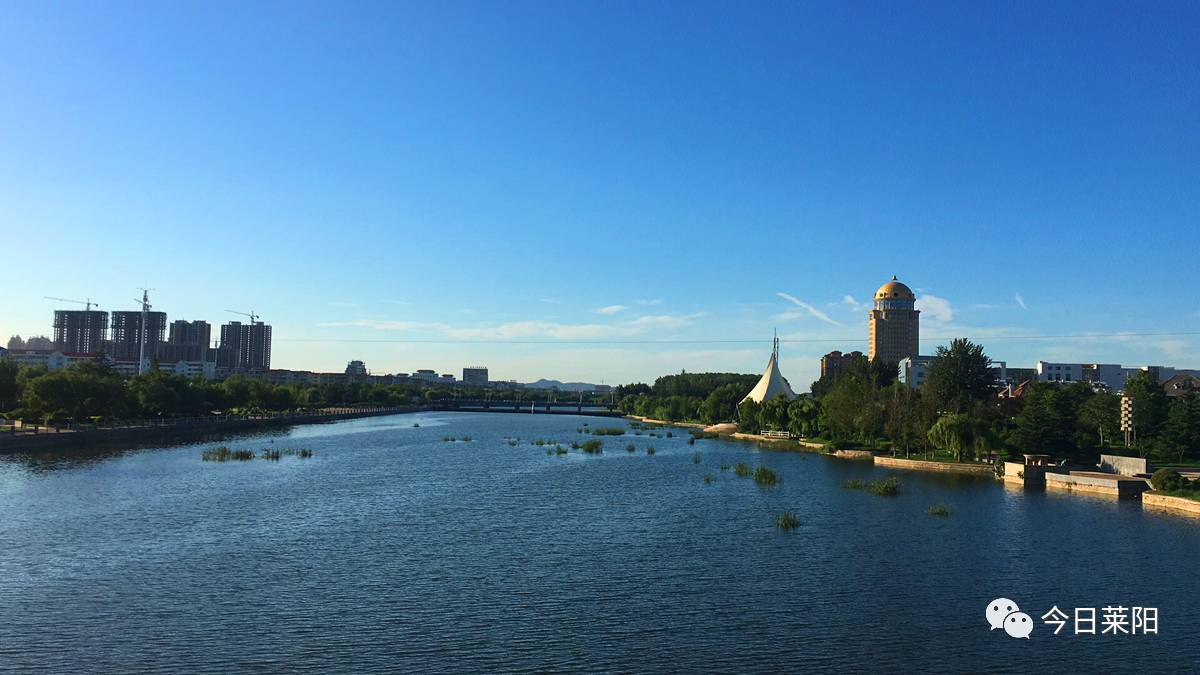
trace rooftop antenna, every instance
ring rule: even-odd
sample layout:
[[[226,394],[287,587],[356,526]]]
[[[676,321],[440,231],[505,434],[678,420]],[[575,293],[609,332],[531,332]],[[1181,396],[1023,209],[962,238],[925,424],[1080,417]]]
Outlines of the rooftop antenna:
[[[777,329],[772,330],[774,334],[773,341],[773,347],[772,354],[773,358],[777,361],[778,360],[779,344],[779,339],[777,335]]]

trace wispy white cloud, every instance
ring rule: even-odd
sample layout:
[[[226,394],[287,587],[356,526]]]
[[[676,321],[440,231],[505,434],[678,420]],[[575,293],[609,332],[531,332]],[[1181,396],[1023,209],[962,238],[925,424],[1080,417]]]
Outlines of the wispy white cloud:
[[[805,310],[810,316],[827,323],[838,326],[844,325],[831,318],[823,311],[789,294],[781,292],[776,292],[777,296]]]
[[[685,315],[647,315],[613,323],[565,323],[536,320],[527,320],[480,326],[453,326],[439,322],[426,322],[361,319],[352,321],[319,323],[320,327],[349,327],[366,328],[384,331],[437,333],[452,339],[505,340],[535,338],[572,340],[613,339],[639,336],[654,330],[668,330],[681,328],[689,325],[707,313],[699,312]]]
[[[1152,343],[1167,359],[1185,359],[1192,355],[1196,352],[1187,341],[1182,339],[1173,338],[1158,340]]]
[[[1023,297],[1020,292],[1015,292],[1015,299],[1018,305],[1024,310],[1028,309],[1025,301]]]
[[[561,300],[554,299],[550,298],[539,298],[538,301],[542,303],[550,304],[559,305],[563,304]]]
[[[634,302],[641,306],[652,306],[659,305],[663,303],[663,298],[656,298],[652,299],[639,299]]]
[[[871,306],[869,302],[859,302],[852,294],[844,294],[840,303],[853,310],[858,311],[869,309]]]
[[[373,319],[358,319],[351,321],[317,323],[318,327],[357,327],[391,331],[439,331],[449,328],[446,324],[431,322],[419,322]]]
[[[915,305],[917,309],[921,311],[924,317],[940,322],[948,323],[953,320],[954,310],[949,300],[930,294],[923,294],[917,298]]]
[[[626,305],[615,304],[593,309],[594,312],[605,315],[614,315],[628,309]]]

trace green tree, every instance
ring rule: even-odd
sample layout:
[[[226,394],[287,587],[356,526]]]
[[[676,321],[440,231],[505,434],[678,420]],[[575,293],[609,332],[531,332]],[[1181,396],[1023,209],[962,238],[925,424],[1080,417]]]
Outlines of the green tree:
[[[15,363],[8,360],[0,360],[0,412],[12,410],[17,405],[20,391],[18,384],[18,374],[21,368]]]
[[[736,420],[737,416],[737,406],[746,393],[742,385],[737,383],[729,383],[717,387],[708,395],[701,407],[701,414],[704,421],[711,424]]]
[[[933,398],[943,411],[961,413],[969,411],[974,402],[991,401],[995,392],[995,378],[991,370],[991,361],[984,352],[983,346],[962,338],[951,340],[950,348],[939,346],[935,356],[929,364],[927,377],[922,387],[925,393]]]
[[[930,429],[928,433],[929,440],[935,447],[951,453],[961,462],[972,446],[973,438],[970,418],[964,414],[955,413],[942,415]]]
[[[760,414],[760,427],[772,430],[786,430],[789,426],[789,408],[791,401],[781,393],[763,404]]]
[[[1165,391],[1152,373],[1143,370],[1138,372],[1127,380],[1123,392],[1132,402],[1132,417],[1137,440],[1136,444],[1142,457],[1146,456],[1166,419],[1168,403]]]
[[[761,429],[761,423],[760,414],[762,407],[760,404],[752,400],[747,400],[738,405],[738,423],[739,431],[746,433],[758,433]]]
[[[1170,401],[1166,418],[1160,436],[1161,447],[1171,460],[1181,463],[1187,455],[1200,452],[1200,397],[1194,392],[1189,392]]]
[[[816,436],[819,432],[818,424],[820,412],[820,403],[812,397],[807,395],[803,395],[790,402],[788,409],[788,430],[792,433],[804,437]]]

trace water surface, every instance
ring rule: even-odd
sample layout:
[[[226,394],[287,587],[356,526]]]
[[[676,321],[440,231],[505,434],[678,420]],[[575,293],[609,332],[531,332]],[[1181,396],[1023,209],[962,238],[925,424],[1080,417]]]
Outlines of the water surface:
[[[725,441],[639,436],[605,437],[602,455],[549,455],[533,439],[582,440],[580,425],[609,426],[625,422],[568,416],[443,413],[364,419],[239,438],[227,443],[235,448],[304,447],[316,452],[312,459],[211,463],[199,459],[208,443],[94,456],[0,458],[0,669],[7,671],[94,672],[700,671],[859,670],[1003,671],[1192,670],[1200,666],[1200,584],[1193,573],[1200,556],[1200,521],[1143,512],[1138,503],[1016,491],[989,480],[901,472],[902,494],[892,500],[840,487],[849,478],[875,479],[895,473],[870,465]],[[1111,605],[1158,607],[1159,635],[1057,636],[1038,618],[1049,609]],[[983,608],[997,595],[1013,598],[1038,624],[1028,642],[988,630]],[[769,465],[783,477],[777,488],[762,488],[719,467],[739,462]],[[798,513],[803,525],[790,535],[776,530],[772,520],[785,509]],[[925,509],[941,502],[953,507],[949,518],[930,517]],[[445,442],[447,435],[472,435],[472,442]]]

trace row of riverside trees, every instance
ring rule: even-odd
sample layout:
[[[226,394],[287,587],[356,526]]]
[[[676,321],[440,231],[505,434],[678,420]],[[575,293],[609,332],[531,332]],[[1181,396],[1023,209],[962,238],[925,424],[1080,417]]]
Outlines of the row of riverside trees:
[[[395,406],[460,398],[484,398],[532,401],[556,397],[560,400],[576,400],[577,395],[546,390],[491,390],[438,386],[425,388],[414,384],[378,384],[366,382],[333,382],[316,385],[279,385],[235,374],[220,381],[201,380],[156,370],[132,377],[123,376],[100,360],[80,362],[63,369],[50,371],[43,366],[20,366],[10,361],[0,359],[0,416],[47,424],[204,415],[221,412],[281,411],[364,404]],[[604,397],[587,396],[584,402],[600,402]]]
[[[1124,454],[1135,453],[1166,464],[1200,460],[1200,396],[1196,391],[1170,399],[1152,374],[1143,370],[1129,380],[1124,391],[1133,400],[1138,438],[1133,448],[1126,449],[1120,427],[1120,397],[1082,382],[1067,384],[1031,382],[1022,387],[1020,397],[1002,397],[983,346],[960,338],[937,350],[921,389],[913,390],[898,381],[896,364],[858,359],[837,376],[825,376],[812,384],[811,392],[789,402],[784,396],[762,403],[740,402],[759,376],[716,373],[683,374],[659,378],[653,386],[629,385],[618,388],[622,411],[668,421],[737,422],[741,431],[786,430],[803,437],[827,441],[834,447],[865,447],[890,450],[903,455],[947,456],[962,461],[993,454],[1003,458],[1026,453],[1050,454],[1055,458],[1095,463],[1097,451]]]

